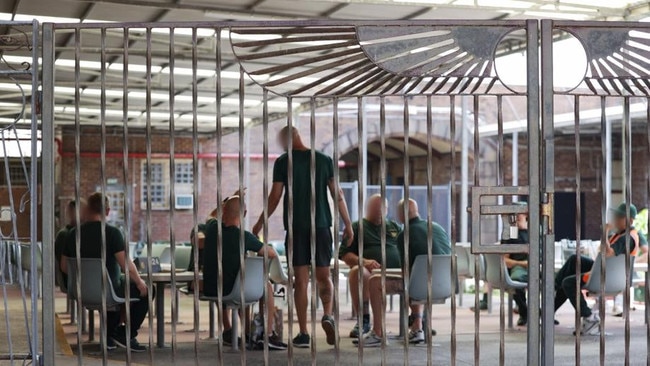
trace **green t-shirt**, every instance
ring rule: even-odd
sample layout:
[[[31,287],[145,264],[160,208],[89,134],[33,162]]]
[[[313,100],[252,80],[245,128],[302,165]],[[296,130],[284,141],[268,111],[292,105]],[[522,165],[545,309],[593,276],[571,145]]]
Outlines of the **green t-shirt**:
[[[206,296],[217,296],[218,280],[218,263],[222,262],[223,284],[222,295],[227,295],[231,292],[240,269],[240,228],[233,226],[226,226],[222,225],[222,252],[223,260],[219,261],[217,244],[218,236],[218,225],[220,224],[218,220],[211,220],[206,223],[205,232],[205,238],[203,254],[203,290]],[[263,245],[252,233],[244,231],[244,250],[258,252],[262,249]]]
[[[67,287],[67,275],[59,272],[61,271],[60,266],[61,258],[64,253],[66,245],[67,237],[69,233],[74,226],[70,225],[67,225],[59,231],[56,236],[54,245],[55,255],[55,263],[56,267],[55,270],[60,273],[62,277],[63,283],[57,283],[57,286],[62,287]]]
[[[353,222],[352,227],[354,234],[354,238],[350,246],[346,246],[345,242],[341,243],[339,250],[339,259],[348,253],[353,253],[367,259],[373,259],[382,265],[381,244],[381,225],[376,225],[363,218],[363,253],[359,253],[359,222]],[[400,227],[395,221],[385,219],[386,233],[386,268],[401,268],[400,255],[397,245],[397,238],[401,231]]]
[[[114,255],[125,251],[126,245],[121,231],[116,227],[109,224],[105,224],[105,232],[106,244],[105,249],[107,274],[111,279],[113,286],[116,290],[122,287],[121,269]],[[83,223],[80,227],[80,250],[81,258],[101,258],[102,248],[102,243],[101,222],[97,221]],[[76,228],[71,228],[66,238],[66,243],[63,254],[67,257],[72,258],[76,258]]]
[[[612,250],[613,250],[616,256],[626,253],[626,239],[625,230],[622,231],[614,232],[610,233],[609,241],[616,236],[618,236],[614,243],[609,244]],[[641,238],[642,234],[637,231],[637,235],[639,236],[639,240],[638,244],[634,239],[630,235],[629,248],[631,254],[640,248],[642,240]],[[632,227],[631,230],[635,228]]]
[[[524,230],[518,229],[518,238],[514,239],[502,240],[501,243],[504,244],[529,244],[529,235],[528,230]],[[509,258],[516,261],[528,261],[528,253],[511,253]]]
[[[293,194],[293,229],[310,230],[311,226],[311,175],[310,171],[311,163],[311,150],[293,150],[293,180],[292,184]],[[329,228],[332,224],[332,217],[328,200],[328,185],[334,174],[332,158],[318,151],[315,151],[315,222],[317,228]],[[288,196],[286,189],[288,185],[288,154],[284,153],[275,161],[273,171],[273,182],[283,183],[285,187],[283,220],[285,229],[288,229]]]
[[[411,268],[417,255],[428,255],[428,226],[427,221],[423,220],[419,217],[409,220],[409,268]],[[445,230],[438,224],[432,221],[432,234],[431,251],[433,255],[446,255],[451,254],[451,246],[449,237]],[[397,241],[397,247],[400,253],[400,259],[402,264],[406,263],[405,258],[405,235],[403,230],[398,236]]]

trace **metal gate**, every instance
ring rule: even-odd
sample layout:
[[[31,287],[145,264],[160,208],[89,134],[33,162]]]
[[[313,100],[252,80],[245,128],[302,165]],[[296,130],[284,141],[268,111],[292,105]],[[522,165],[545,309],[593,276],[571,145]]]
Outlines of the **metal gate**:
[[[277,123],[302,130],[308,146],[317,148],[331,142],[333,157],[342,156],[338,140],[342,126],[355,127],[359,151],[368,151],[368,129],[378,131],[378,181],[359,180],[358,212],[365,212],[367,184],[380,185],[380,194],[385,197],[387,169],[402,172],[405,201],[411,196],[412,179],[427,187],[427,207],[422,207],[421,216],[431,221],[434,204],[433,187],[442,179],[451,184],[451,243],[468,241],[466,228],[471,224],[471,264],[475,286],[474,305],[478,310],[483,254],[528,253],[528,321],[525,358],[528,365],[551,365],[555,362],[553,197],[555,189],[555,129],[559,123],[554,98],[567,95],[574,98],[576,161],[580,168],[580,101],[587,96],[600,97],[602,127],[607,127],[607,98],[620,97],[623,102],[624,199],[631,202],[631,99],[648,97],[645,26],[641,25],[541,21],[524,21],[419,21],[397,22],[341,21],[108,24],[44,24],[43,29],[43,242],[54,242],[55,158],[66,159],[64,177],[58,182],[64,193],[78,201],[99,185],[105,194],[108,185],[124,185],[124,234],[128,241],[143,241],[149,262],[160,238],[168,241],[172,259],[193,227],[197,233],[204,214],[216,207],[216,218],[223,214],[223,201],[231,191],[248,189],[246,200],[240,200],[239,221],[249,229],[244,207],[262,213],[263,237],[271,239],[280,225],[269,198],[273,182],[270,163],[278,157],[273,141]],[[457,294],[461,245],[452,245],[450,273],[436,273],[430,245],[426,253],[425,346],[409,346],[408,303],[402,305],[398,340],[382,341],[380,353],[352,347],[345,334],[339,279],[349,270],[337,260],[332,261],[333,315],[337,325],[335,345],[327,347],[317,327],[320,318],[319,293],[313,242],[309,282],[310,351],[301,351],[289,341],[297,334],[294,299],[293,234],[289,231],[287,242],[287,352],[270,353],[268,339],[259,353],[241,348],[238,353],[227,352],[221,335],[212,345],[202,340],[199,332],[206,305],[220,335],[223,329],[222,310],[229,300],[218,285],[218,296],[206,300],[196,290],[191,294],[192,351],[195,362],[245,363],[334,364],[495,364],[520,363],[524,353],[507,342],[517,336],[507,330],[505,291],[500,291],[498,335],[484,331],[482,315],[475,311],[471,331],[461,330]],[[155,363],[157,359],[180,360],[189,354],[178,334],[179,317],[190,310],[177,295],[181,283],[202,278],[198,265],[190,275],[177,271],[174,259],[167,280],[156,281],[150,265],[140,276],[148,279],[149,315],[140,341],[149,340],[146,360],[127,351],[122,357],[107,353],[105,305],[100,312],[100,354],[105,365],[109,359]],[[590,67],[583,81],[587,89],[560,90],[553,86],[553,42],[571,34],[585,46]],[[503,224],[498,216],[528,213],[529,244],[497,245]],[[496,67],[497,56],[525,51],[526,84],[523,88],[505,83]],[[450,293],[445,305],[434,305],[434,275],[449,276]],[[165,350],[165,283],[171,284],[171,350]],[[261,279],[247,276],[243,233],[240,238],[241,292],[234,297],[245,303],[244,285]],[[43,300],[44,339],[53,335],[54,302]],[[625,364],[630,364],[630,301],[624,300]],[[380,270],[382,307],[379,312],[382,328],[386,332],[387,269]],[[84,345],[81,327],[77,328],[77,362],[81,365],[96,345]],[[601,301],[600,364],[605,364],[605,302]],[[339,210],[333,209],[334,254],[342,242]],[[288,155],[287,207],[293,207],[293,159]],[[524,150],[526,167],[506,171],[506,158],[517,155]],[[358,153],[356,176],[367,178],[369,159]],[[402,299],[410,299],[411,268],[405,266]],[[54,280],[44,276],[44,299],[55,299]],[[44,363],[54,365],[54,343],[44,342]],[[402,154],[400,163],[386,161],[398,140]],[[79,283],[74,292],[79,320],[84,316]],[[386,264],[386,228],[381,226],[381,261]],[[52,269],[52,249],[44,249],[44,269]],[[107,272],[102,268],[102,303],[106,305]],[[312,230],[316,221],[316,201],[308,202]],[[222,229],[217,230],[217,254],[225,251]],[[446,330],[432,339],[431,319]],[[363,309],[364,285],[358,288],[356,309]],[[441,139],[448,150],[447,166],[440,161]],[[409,257],[409,225],[405,225],[405,258]],[[575,364],[580,362],[580,335],[575,340]],[[607,142],[603,142],[602,174],[605,179]],[[339,182],[340,166],[346,162],[333,165],[333,182]],[[604,228],[609,201],[603,198],[601,209]],[[269,281],[266,251],[262,286]],[[575,190],[581,192],[581,169],[577,169]],[[311,197],[316,192],[315,171],[311,169]],[[526,135],[526,140],[504,137],[516,131]],[[626,266],[626,288],[630,287],[631,266]],[[332,190],[333,202],[339,202],[340,190]],[[75,251],[80,254],[81,238],[75,237]],[[425,151],[414,161],[413,147]],[[191,198],[190,211],[178,209]],[[358,236],[364,238],[364,223],[358,225]],[[608,249],[603,229],[601,251]],[[427,239],[431,241],[434,229],[428,224]],[[272,316],[267,305],[263,313],[265,320]],[[199,250],[194,250],[193,261],[199,263]],[[289,208],[288,223],[297,219]],[[245,340],[246,330],[242,326],[238,334]],[[217,274],[222,275],[223,263],[218,262]],[[363,283],[363,271],[358,271],[358,282]],[[190,245],[200,245],[195,234]],[[527,208],[514,202],[527,200]],[[499,271],[500,284],[507,272]],[[132,297],[127,285],[126,302]],[[357,244],[363,253],[363,238]],[[265,292],[264,301],[274,296]],[[389,122],[399,121],[400,129]]]

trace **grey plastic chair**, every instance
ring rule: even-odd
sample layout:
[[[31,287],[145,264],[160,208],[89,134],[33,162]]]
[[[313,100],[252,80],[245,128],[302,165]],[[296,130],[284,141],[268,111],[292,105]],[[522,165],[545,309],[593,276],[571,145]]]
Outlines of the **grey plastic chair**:
[[[223,294],[222,301],[224,306],[235,309],[242,308],[255,304],[262,298],[265,289],[264,276],[264,257],[249,257],[245,259],[245,282],[243,290],[244,298],[243,304],[240,297],[241,285],[241,271],[237,276],[232,291],[228,294]],[[237,337],[238,333],[237,328],[238,312],[232,310],[232,348],[237,351],[238,347]],[[217,303],[219,297],[213,296],[205,296],[203,295],[199,298],[203,301],[209,301],[213,303]],[[210,306],[210,319],[211,325],[214,321],[214,315],[213,306]]]
[[[473,258],[474,258],[470,248],[466,246],[456,245],[455,249],[457,260],[457,270],[458,278],[460,282],[460,290],[458,294],[458,305],[462,307],[463,305],[463,295],[465,287],[465,281],[469,279],[473,279],[475,276],[475,271]]]
[[[511,295],[515,290],[527,288],[527,283],[512,280],[501,254],[484,254],[485,279],[490,286],[505,292],[508,294],[508,327],[513,328],[513,317],[512,300]],[[491,298],[489,300],[491,304]]]
[[[287,285],[289,281],[288,277],[284,270],[283,270],[282,266],[278,257],[277,257],[270,260],[269,267],[269,277],[270,281],[274,284],[281,285]]]
[[[174,260],[176,268],[186,270],[188,270],[191,259],[191,247],[182,246],[178,245],[180,246],[176,246],[175,251]],[[165,247],[159,255],[160,263],[171,263],[171,247]]]
[[[37,268],[33,269],[31,263],[32,244],[20,244],[20,258],[22,270],[24,275],[24,279],[27,286],[29,286],[31,276],[35,274],[37,275],[37,281],[38,287],[36,290],[40,298],[40,294],[42,271],[42,253],[40,245],[38,244],[35,245],[37,254]]]
[[[444,303],[446,299],[452,296],[452,281],[453,281],[451,269],[451,255],[432,255],[431,298],[432,303]],[[418,255],[415,259],[410,275],[409,284],[409,295],[412,302],[417,303],[427,303],[427,298],[428,270],[427,255]]]
[[[582,287],[585,289],[592,295],[596,295],[600,297],[604,297],[615,296],[622,292],[627,292],[625,265],[625,255],[621,255],[605,258],[606,265],[605,268],[606,273],[605,280],[604,293],[600,293],[601,279],[601,254],[598,254],[593,265],[588,282]],[[633,272],[635,257],[630,255],[630,262],[631,274]]]

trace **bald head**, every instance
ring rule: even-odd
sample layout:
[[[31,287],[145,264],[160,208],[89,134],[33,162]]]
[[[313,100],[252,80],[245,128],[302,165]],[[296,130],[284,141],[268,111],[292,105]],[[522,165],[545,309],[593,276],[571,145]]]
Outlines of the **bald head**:
[[[398,208],[398,218],[402,223],[406,223],[409,220],[414,218],[419,217],[419,211],[417,203],[415,200],[411,199],[408,200],[408,209],[407,207],[408,220],[405,217],[405,207],[406,201],[403,199],[399,201]]]
[[[368,198],[366,206],[366,220],[377,224],[381,223],[382,220],[386,213],[386,208],[387,204],[385,199],[379,194],[374,194]]]
[[[278,134],[278,142],[284,151],[288,151],[289,147],[289,141],[291,141],[292,148],[295,150],[304,148],[304,144],[302,142],[299,132],[296,127],[290,126],[286,126],[282,128]]]
[[[241,198],[238,196],[230,196],[225,202],[223,208],[223,215],[222,220],[226,226],[239,226],[240,222],[241,210]],[[244,206],[244,215],[246,214],[246,210]]]

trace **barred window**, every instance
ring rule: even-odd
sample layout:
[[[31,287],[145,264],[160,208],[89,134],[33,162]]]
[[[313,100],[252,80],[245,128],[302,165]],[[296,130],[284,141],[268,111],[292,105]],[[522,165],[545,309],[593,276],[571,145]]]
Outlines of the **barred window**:
[[[142,209],[146,209],[148,196],[148,185],[150,185],[151,191],[151,208],[159,210],[168,209],[173,206],[170,202],[170,164],[168,160],[151,160],[151,178],[149,182],[147,180],[147,162],[143,161],[141,167],[141,205]],[[179,194],[191,195],[193,191],[194,176],[194,171],[192,161],[182,160],[175,162],[173,173],[174,185],[174,197]]]

